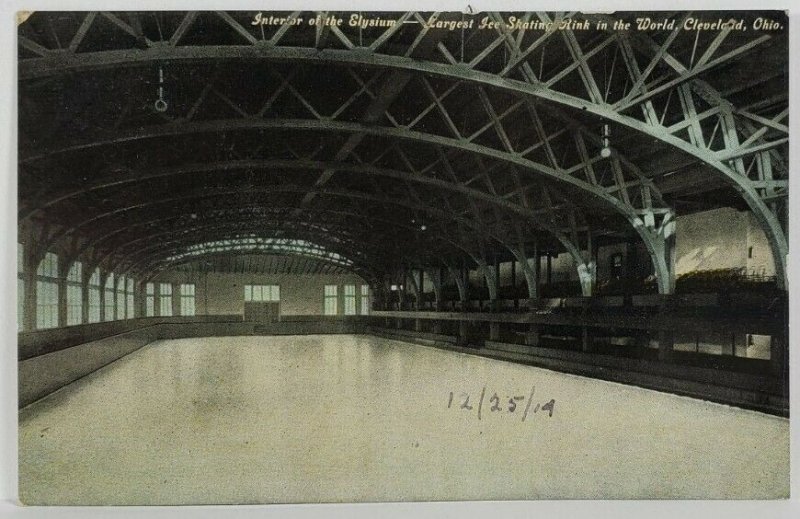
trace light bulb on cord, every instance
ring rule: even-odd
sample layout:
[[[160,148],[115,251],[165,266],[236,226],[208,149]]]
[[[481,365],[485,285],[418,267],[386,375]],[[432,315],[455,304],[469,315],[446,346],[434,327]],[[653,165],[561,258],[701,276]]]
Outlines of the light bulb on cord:
[[[603,147],[600,152],[601,158],[608,158],[611,156],[610,139],[610,129],[608,124],[604,124],[603,127],[602,141]]]

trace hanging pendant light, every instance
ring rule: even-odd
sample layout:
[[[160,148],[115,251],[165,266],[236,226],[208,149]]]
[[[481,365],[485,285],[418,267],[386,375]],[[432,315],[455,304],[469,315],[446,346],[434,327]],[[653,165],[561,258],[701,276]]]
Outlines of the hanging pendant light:
[[[602,142],[603,147],[600,152],[601,157],[605,158],[609,158],[611,156],[610,139],[610,128],[607,123],[603,125]]]

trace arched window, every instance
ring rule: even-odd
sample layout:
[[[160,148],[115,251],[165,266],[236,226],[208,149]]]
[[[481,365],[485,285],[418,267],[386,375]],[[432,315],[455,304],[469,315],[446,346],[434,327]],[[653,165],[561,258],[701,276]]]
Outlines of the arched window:
[[[195,316],[195,284],[180,284],[180,312],[181,316]]]
[[[161,316],[172,316],[172,285],[168,283],[159,283],[159,297],[160,301],[159,314]]]
[[[101,321],[101,284],[99,268],[96,268],[93,272],[89,280],[88,293],[88,323],[96,323]]]
[[[131,278],[127,278],[126,285],[126,315],[129,319],[135,317],[134,306],[134,280]]]
[[[104,321],[110,321],[114,320],[115,302],[115,277],[114,273],[109,273],[104,288],[104,313],[103,317]]]
[[[44,329],[57,327],[59,322],[58,301],[58,255],[48,252],[39,264],[37,270],[37,290],[36,321],[37,329]]]
[[[324,285],[324,315],[338,315],[338,289],[337,285]]]
[[[344,285],[344,315],[356,315],[356,285]]]
[[[369,285],[363,284],[361,287],[361,315],[368,315],[370,312],[370,298]]]
[[[68,272],[66,288],[67,306],[67,326],[81,324],[83,319],[82,314],[82,263],[79,261],[75,261]]]
[[[145,293],[146,297],[145,317],[151,317],[155,316],[155,287],[154,283],[146,283]]]

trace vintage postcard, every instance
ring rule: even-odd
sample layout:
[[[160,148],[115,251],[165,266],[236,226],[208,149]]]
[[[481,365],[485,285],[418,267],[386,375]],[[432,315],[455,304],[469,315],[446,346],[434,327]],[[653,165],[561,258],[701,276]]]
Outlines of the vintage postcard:
[[[790,497],[788,237],[789,155],[789,17],[785,11],[459,11],[29,11],[17,13],[18,212],[17,267],[19,455],[19,499],[23,505],[172,505],[577,499],[786,499]]]

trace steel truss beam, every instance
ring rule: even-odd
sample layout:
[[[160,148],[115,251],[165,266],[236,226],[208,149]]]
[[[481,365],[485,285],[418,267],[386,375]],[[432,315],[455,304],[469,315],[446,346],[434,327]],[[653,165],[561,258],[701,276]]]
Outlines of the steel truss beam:
[[[222,59],[265,59],[284,61],[362,65],[414,71],[459,81],[480,84],[554,102],[572,108],[584,110],[608,120],[644,133],[700,160],[722,175],[744,198],[767,235],[773,254],[779,281],[785,283],[785,262],[788,245],[781,221],[767,202],[782,194],[777,184],[772,184],[769,156],[775,158],[776,150],[785,140],[779,139],[752,145],[764,135],[763,127],[755,129],[743,144],[737,136],[737,126],[751,128],[759,124],[782,132],[785,115],[763,120],[747,116],[747,125],[742,124],[734,111],[722,114],[724,148],[715,150],[699,145],[705,140],[697,133],[696,114],[684,94],[682,105],[692,128],[688,138],[681,138],[665,129],[655,117],[652,101],[662,94],[672,94],[673,90],[720,65],[736,59],[770,39],[769,35],[761,35],[720,56],[715,55],[726,34],[714,39],[692,66],[681,72],[679,77],[665,83],[659,78],[648,78],[655,69],[653,63],[662,60],[675,65],[668,52],[673,37],[657,48],[654,60],[641,70],[628,52],[626,65],[636,88],[625,94],[624,102],[607,103],[602,95],[588,61],[610,43],[607,39],[591,50],[582,49],[573,33],[561,34],[572,61],[560,71],[542,82],[544,70],[535,75],[531,60],[544,40],[553,39],[544,35],[527,48],[521,47],[524,32],[499,29],[497,38],[487,46],[487,50],[502,43],[512,51],[510,60],[503,70],[486,72],[473,68],[483,64],[488,51],[473,57],[465,65],[455,58],[456,53],[439,43],[441,62],[412,60],[406,57],[381,53],[381,46],[397,28],[392,28],[365,47],[356,46],[342,31],[335,28],[331,31],[348,50],[318,49],[320,37],[309,47],[279,47],[278,43],[289,27],[282,27],[269,43],[264,43],[229,15],[222,13],[220,17],[247,40],[250,45],[230,46],[179,47],[174,45],[149,45],[144,49],[131,49],[97,52],[54,52],[35,42],[21,42],[39,57],[20,61],[20,76],[23,80],[78,70],[137,65],[164,60],[212,61]],[[667,230],[663,222],[657,229],[647,228],[650,237],[645,240],[651,253],[663,256]],[[559,91],[559,80],[575,70],[580,74],[586,92]],[[747,157],[751,157],[759,176],[759,184],[753,183],[744,164]],[[629,115],[631,110],[639,108],[645,113],[644,120]],[[642,219],[629,220],[640,235]],[[124,22],[114,21],[113,15],[103,15],[125,30]],[[183,31],[194,21],[188,18],[178,29]],[[625,55],[625,38],[621,35],[619,46]],[[405,18],[422,18],[418,13],[406,13]],[[505,77],[522,73],[523,81]],[[662,279],[663,266],[655,265]],[[82,25],[82,30],[89,30],[90,21]]]
[[[125,272],[147,263],[141,260],[157,261],[168,252],[177,253],[181,251],[182,247],[206,241],[212,241],[225,238],[221,231],[234,231],[254,233],[263,238],[275,238],[302,239],[317,243],[364,266],[369,265],[370,270],[374,271],[384,263],[370,263],[367,258],[378,259],[387,246],[377,237],[355,236],[345,231],[343,226],[320,229],[316,228],[308,229],[309,223],[301,220],[273,219],[270,217],[261,219],[250,219],[243,221],[218,222],[188,227],[175,227],[166,231],[127,242],[124,247],[118,248],[100,260],[101,263],[112,254],[118,254],[126,265]],[[457,249],[462,249],[462,246],[443,235],[436,238],[435,244],[446,243]],[[152,238],[158,238],[157,243],[145,246],[137,245],[143,241],[148,241]],[[398,228],[419,230],[402,224],[392,223]],[[134,252],[126,252],[132,247],[136,248]],[[109,270],[114,270],[114,266],[109,266]],[[167,219],[159,219],[160,223]]]
[[[653,258],[654,266],[660,280],[660,289],[667,294],[670,290],[671,270],[663,257],[663,230],[654,220],[658,210],[646,205],[641,209],[628,205],[631,198],[618,198],[613,192],[628,193],[626,188],[611,190],[582,179],[576,175],[520,156],[516,154],[461,140],[398,128],[367,126],[357,123],[338,121],[294,119],[234,119],[221,121],[188,123],[163,127],[147,128],[101,141],[70,147],[74,150],[170,135],[243,130],[282,129],[341,132],[355,134],[359,133],[424,143],[444,148],[468,152],[491,159],[498,160],[573,186],[583,190],[611,207],[626,218],[642,238],[650,254],[662,256]],[[435,183],[445,188],[447,183],[428,177],[409,176],[408,180]],[[650,184],[642,178],[640,188],[643,195],[642,201],[648,204]],[[482,197],[490,202],[511,206],[507,201],[476,191]],[[618,187],[622,177],[620,162],[615,159],[612,163],[617,173],[616,178]],[[658,214],[666,220],[671,211],[663,208]],[[573,172],[587,168],[586,162],[572,168]],[[548,225],[536,217],[537,224],[547,229]]]
[[[185,218],[184,214],[178,216],[168,217],[163,216],[145,221],[139,221],[135,225],[116,229],[85,245],[84,248],[71,255],[70,263],[84,255],[88,248],[99,246],[107,239],[122,232],[128,231],[133,227],[138,227],[159,224],[163,225],[167,222]],[[379,221],[406,230],[418,231],[418,227],[413,227],[394,220],[382,219],[373,215],[366,215],[343,211],[333,211],[325,209],[323,213],[327,216],[333,214],[344,217],[350,220],[367,220],[371,222]],[[143,241],[150,241],[154,235],[148,234],[147,236],[125,242],[125,246],[121,251],[112,246],[112,252],[95,261],[94,264],[101,265],[110,259],[112,255],[119,255],[122,259],[128,265],[123,273],[128,274],[133,267],[130,258],[124,250]],[[302,220],[290,221],[282,217],[278,222],[285,225],[278,230],[300,239],[306,237],[301,231],[299,235],[293,227],[284,227],[288,223],[293,225],[300,224],[310,225],[310,223]],[[347,254],[365,247],[369,240],[360,241],[343,232],[344,228],[341,224],[339,228],[333,230],[335,236],[342,234],[353,240],[351,248],[347,250]],[[192,227],[177,227],[165,232],[158,234],[158,237],[168,237],[175,234],[182,234],[188,231],[199,230],[204,226]],[[448,244],[456,250],[462,250],[461,246],[451,240],[444,234],[435,239],[435,246],[429,250],[434,251],[439,249],[438,244]],[[375,275],[375,271],[380,272],[386,262],[379,262],[369,268],[369,275]],[[216,223],[217,227],[241,225],[241,220],[234,220],[224,224]],[[378,244],[375,238],[372,247],[375,251],[385,250],[386,244],[382,243]],[[325,241],[330,233],[326,228],[326,234],[317,236],[317,241]],[[152,260],[157,259],[158,254],[150,254],[147,258]],[[260,220],[253,220],[252,216],[248,216],[246,222],[260,222]],[[190,220],[193,224],[205,220],[198,215],[198,220]],[[216,218],[218,216],[219,208],[212,208]],[[108,265],[105,270],[115,270],[116,266]],[[150,275],[149,270],[144,270],[144,275]],[[238,205],[239,210],[249,208]],[[250,209],[262,207],[259,205],[249,207]],[[431,231],[435,236],[436,231],[433,227]],[[260,226],[254,230],[261,230]],[[275,214],[268,217],[274,218]],[[318,234],[324,231],[318,230]],[[138,252],[145,249],[137,249]],[[336,241],[337,247],[340,242]],[[289,217],[288,213],[284,216]]]
[[[150,236],[148,227],[161,228],[173,221],[179,224],[185,223],[186,216],[183,212],[177,215],[160,215],[154,218],[139,220],[135,223],[129,225],[119,224],[111,227],[110,231],[102,231],[101,235],[87,242],[71,256],[75,259],[81,257],[91,249],[110,249],[112,255],[117,249],[116,242],[107,243],[110,239],[115,238],[117,242],[121,240],[126,244],[147,240]],[[312,213],[316,214],[322,221],[329,222],[331,217],[344,219],[351,223],[355,221],[367,227],[369,223],[374,222],[384,223],[398,229],[419,231],[417,226],[413,227],[401,221],[381,218],[374,214],[363,214],[351,211],[332,210],[328,208],[321,210],[313,208],[305,210],[305,217],[310,217]],[[263,205],[242,205],[238,202],[236,207],[229,209],[226,214],[218,207],[203,207],[198,209],[198,221],[202,221],[201,216],[206,219],[210,213],[215,218],[223,220],[232,218],[232,221],[252,220],[254,218],[250,210],[261,208]],[[137,233],[143,237],[126,241],[124,237],[119,235],[141,227],[145,227]],[[450,242],[446,235],[441,235],[439,240],[445,243]],[[281,216],[282,221],[288,221],[290,215],[287,213]],[[343,228],[343,222],[333,220]],[[433,233],[437,233],[436,229],[432,229]],[[279,217],[274,214],[269,217]],[[193,219],[190,223],[196,223]],[[318,226],[323,227],[324,223]]]
[[[174,208],[176,203],[227,196],[244,192],[251,193],[263,192],[268,193],[289,193],[302,194],[307,193],[308,189],[302,186],[290,186],[285,185],[257,189],[241,187],[234,189],[221,190],[210,194],[205,188],[195,190],[193,194],[184,194],[179,197],[152,199],[145,203],[121,208],[80,223],[74,227],[75,230],[110,216],[137,211],[152,213],[154,207],[167,205]],[[503,246],[505,238],[486,228],[476,223],[430,205],[416,203],[391,197],[382,197],[360,192],[327,189],[317,191],[317,197],[339,197],[376,203],[382,206],[393,205],[410,209],[423,213],[427,213],[437,216],[443,220],[456,220],[487,236],[490,236]],[[575,250],[574,245],[568,243],[568,250]],[[459,247],[463,249],[463,245],[450,241]],[[56,239],[51,239],[51,244],[55,243]]]
[[[204,253],[190,254],[177,258],[170,257],[158,259],[154,259],[154,254],[146,254],[138,255],[126,268],[125,272],[137,272],[143,276],[143,280],[151,279],[163,271],[176,265],[196,261],[200,258],[209,254],[222,254],[226,253],[247,254],[271,254],[303,257],[329,263],[343,269],[355,272],[363,276],[373,277],[378,272],[376,264],[346,258],[353,263],[349,264],[337,261],[328,255],[322,254],[310,247],[299,251],[283,252],[278,247],[266,246],[260,246],[251,248],[240,248],[232,247]],[[183,241],[176,240],[172,243],[172,247],[164,247],[154,253],[176,255],[186,251],[186,246],[198,243],[188,239]],[[223,237],[229,239],[248,238],[253,236],[249,233],[245,235],[229,234]],[[333,252],[342,256],[339,252],[328,250],[327,252]],[[222,238],[222,234],[217,235]]]
[[[153,280],[162,272],[180,265],[204,260],[210,258],[230,256],[232,251],[219,251],[200,254],[168,262],[163,262],[159,264],[154,264],[141,269],[141,280],[136,283],[144,284]],[[356,264],[351,267],[343,266],[339,263],[330,260],[318,255],[300,253],[294,252],[291,256],[313,260],[354,273],[370,283],[371,284],[378,279],[375,275],[375,270],[370,267],[366,267]],[[236,250],[236,254],[271,254],[267,248],[262,250]]]
[[[328,248],[333,252],[350,251],[344,256],[350,260],[362,260],[366,253],[376,254],[375,244],[367,244],[344,232],[341,228],[320,229],[308,228],[300,222],[287,222],[283,220],[263,219],[246,221],[213,222],[200,225],[173,228],[131,241],[109,253],[100,260],[101,264],[113,255],[121,258],[115,263],[109,263],[109,269],[114,270],[116,266],[124,263],[133,264],[136,258],[152,251],[158,251],[166,245],[179,242],[188,236],[192,243],[202,243],[197,240],[214,241],[219,240],[217,231],[221,230],[247,232],[257,232],[260,238],[299,239],[309,241]],[[151,236],[156,242],[148,244],[140,244],[144,241],[149,241]]]
[[[276,160],[246,160],[204,164],[189,164],[177,167],[152,170],[146,173],[121,180],[99,181],[80,191],[72,191],[57,195],[49,202],[44,202],[39,208],[45,208],[86,192],[111,187],[116,187],[166,177],[199,173],[235,170],[263,170],[267,173],[273,173],[276,168],[320,169],[325,170],[334,169],[365,175],[374,175],[403,180],[416,184],[435,187],[439,189],[489,203],[515,213],[531,221],[545,230],[555,233],[560,232],[552,219],[552,211],[532,210],[466,186],[432,177],[416,176],[403,171],[364,165],[320,161]],[[102,214],[63,230],[63,236],[70,235],[80,228],[93,223],[111,213]],[[19,216],[23,219],[32,216],[32,211]],[[544,218],[544,214],[548,216],[549,220]]]

